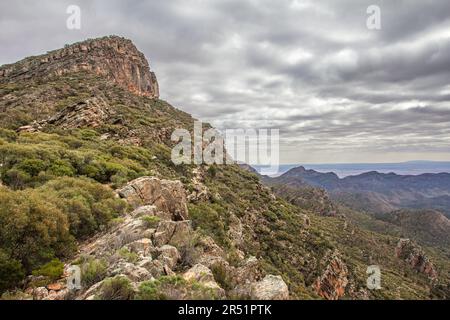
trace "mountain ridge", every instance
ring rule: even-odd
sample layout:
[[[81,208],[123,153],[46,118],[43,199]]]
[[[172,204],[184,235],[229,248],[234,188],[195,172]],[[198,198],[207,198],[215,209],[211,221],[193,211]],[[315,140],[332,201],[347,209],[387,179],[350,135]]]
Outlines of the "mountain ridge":
[[[97,39],[91,39],[69,45],[61,49],[54,50],[42,55],[26,58],[16,63],[0,66],[0,82],[6,82],[18,81],[35,77],[52,77],[84,70],[90,71],[107,78],[112,81],[136,94],[154,98],[159,98],[159,89],[157,80],[155,74],[150,71],[149,65],[145,57],[135,46],[130,40],[116,36],[110,36]]]
[[[390,205],[394,208],[425,208],[425,203],[433,202],[433,199],[440,199],[440,203],[445,203],[446,199],[450,199],[450,173],[426,173],[418,175],[400,175],[393,173],[380,173],[376,171],[370,171],[357,175],[340,178],[334,173],[330,172],[326,173],[322,173],[311,169],[307,170],[302,166],[290,170],[279,177],[271,178],[272,182],[287,184],[297,184],[301,182],[318,187],[326,189],[333,196],[343,199],[342,195],[349,194],[357,194],[364,195],[373,199],[377,197]],[[449,213],[448,209],[444,212]]]
[[[38,66],[35,73],[21,74],[0,82],[0,180],[0,290],[5,292],[3,298],[49,300],[72,299],[237,299],[395,299],[444,297],[447,293],[435,285],[446,285],[448,281],[446,261],[440,252],[426,248],[396,255],[398,237],[374,232],[360,227],[342,215],[329,214],[319,215],[314,210],[329,213],[328,201],[321,202],[315,197],[325,195],[312,191],[305,202],[294,205],[280,198],[261,182],[256,174],[236,165],[175,165],[171,160],[171,133],[177,128],[192,130],[194,118],[156,97],[139,94],[135,89],[99,74],[91,68],[67,68],[65,73],[46,75]],[[371,291],[366,288],[367,265],[380,264],[385,276],[382,291]],[[82,290],[75,292],[68,290],[66,282],[70,266],[79,266],[83,275]],[[410,262],[427,257],[426,268]],[[434,272],[432,281],[425,271]],[[135,77],[125,78],[134,84]]]

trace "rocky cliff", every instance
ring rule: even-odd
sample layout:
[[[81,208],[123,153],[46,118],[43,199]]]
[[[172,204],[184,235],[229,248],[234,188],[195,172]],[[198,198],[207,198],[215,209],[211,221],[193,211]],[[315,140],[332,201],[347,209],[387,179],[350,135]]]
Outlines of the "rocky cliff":
[[[62,49],[53,51],[43,55],[27,58],[17,63],[0,67],[0,83],[15,82],[28,79],[39,78],[49,78],[79,71],[89,71],[102,76],[112,81],[118,85],[136,94],[152,98],[159,98],[159,92],[158,82],[154,73],[150,71],[148,62],[145,57],[135,46],[130,40],[115,36],[111,36],[98,39],[84,41],[75,44],[69,45]]]

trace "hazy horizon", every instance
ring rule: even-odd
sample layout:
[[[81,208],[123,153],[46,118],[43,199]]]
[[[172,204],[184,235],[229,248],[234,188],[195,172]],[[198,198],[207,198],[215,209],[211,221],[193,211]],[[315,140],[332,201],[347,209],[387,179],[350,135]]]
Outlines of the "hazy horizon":
[[[381,173],[394,173],[400,175],[417,175],[429,173],[435,174],[440,173],[450,173],[450,161],[438,161],[417,160],[412,161],[393,163],[389,162],[379,163],[307,163],[285,164],[280,164],[278,173],[270,176],[278,176],[290,170],[301,166],[308,170],[309,169],[324,173],[331,172],[335,173],[341,178],[348,176],[352,176],[374,171]],[[253,168],[258,171],[265,166],[254,165]]]

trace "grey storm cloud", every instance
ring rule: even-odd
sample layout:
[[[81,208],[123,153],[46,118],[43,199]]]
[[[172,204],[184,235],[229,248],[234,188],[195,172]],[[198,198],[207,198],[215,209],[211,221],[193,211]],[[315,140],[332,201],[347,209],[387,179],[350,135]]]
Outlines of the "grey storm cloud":
[[[13,62],[30,55],[34,55],[85,39],[114,34],[130,38],[147,57],[160,82],[162,98],[197,118],[211,123],[218,128],[280,128],[282,161],[286,163],[313,162],[347,162],[398,161],[419,159],[448,160],[450,148],[450,2],[446,0],[276,0],[188,0],[150,1],[89,0],[35,1],[17,0],[12,3],[0,2],[0,64]],[[73,4],[80,6],[82,15],[82,30],[67,30],[66,25],[66,7]],[[381,30],[370,30],[366,27],[367,9],[372,4],[381,8]]]

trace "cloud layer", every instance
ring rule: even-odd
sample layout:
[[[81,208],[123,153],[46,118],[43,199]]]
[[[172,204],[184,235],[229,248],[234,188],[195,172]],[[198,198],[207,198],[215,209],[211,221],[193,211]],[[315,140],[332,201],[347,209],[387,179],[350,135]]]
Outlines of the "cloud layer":
[[[208,0],[134,1],[103,0],[85,1],[19,1],[12,3],[1,2],[0,7],[0,64],[13,62],[29,55],[38,54],[85,38],[116,34],[132,39],[148,58],[159,79],[162,97],[181,109],[220,128],[280,128],[282,158],[283,163],[340,162],[390,162],[419,159],[450,160],[450,2],[446,0],[347,0],[333,1],[295,0],[291,1],[247,0],[212,1]],[[82,30],[66,30],[66,7],[71,4],[80,5],[82,12]],[[374,4],[381,8],[381,30],[367,30],[367,7]]]

